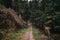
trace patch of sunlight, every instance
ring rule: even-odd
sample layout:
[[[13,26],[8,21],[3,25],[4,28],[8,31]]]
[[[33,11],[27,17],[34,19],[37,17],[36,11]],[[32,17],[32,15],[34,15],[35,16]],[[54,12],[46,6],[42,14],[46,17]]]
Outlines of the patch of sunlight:
[[[31,1],[33,0],[29,0],[27,1]]]

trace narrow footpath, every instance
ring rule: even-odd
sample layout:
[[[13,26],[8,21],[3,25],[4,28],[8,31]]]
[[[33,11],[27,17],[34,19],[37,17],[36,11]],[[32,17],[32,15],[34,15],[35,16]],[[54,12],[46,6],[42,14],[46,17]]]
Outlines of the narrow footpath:
[[[28,23],[29,29],[29,31],[25,33],[22,39],[20,40],[35,40],[32,33],[32,27],[31,23]]]

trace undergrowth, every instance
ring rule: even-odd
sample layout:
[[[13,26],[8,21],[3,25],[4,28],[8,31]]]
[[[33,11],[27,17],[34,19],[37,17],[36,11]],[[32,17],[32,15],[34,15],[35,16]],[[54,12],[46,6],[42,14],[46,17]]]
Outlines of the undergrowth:
[[[32,32],[34,36],[35,40],[41,40],[40,37],[38,30],[36,28],[32,28]]]
[[[21,39],[23,34],[28,30],[27,28],[23,28],[19,30],[8,34],[6,38],[6,40],[15,40],[19,35],[20,40]]]

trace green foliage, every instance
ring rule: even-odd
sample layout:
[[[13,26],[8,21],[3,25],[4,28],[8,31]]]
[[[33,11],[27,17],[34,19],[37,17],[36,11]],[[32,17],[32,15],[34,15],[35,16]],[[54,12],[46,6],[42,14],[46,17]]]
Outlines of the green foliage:
[[[5,0],[0,0],[0,4],[3,4],[3,1]]]
[[[40,27],[38,28],[43,27],[45,26],[43,25],[50,26],[51,27],[56,25],[59,26],[58,22],[59,24],[60,22],[60,17],[59,19],[60,15],[60,11],[59,13],[60,9],[60,7],[58,7],[60,3],[60,1],[58,0],[42,0],[41,5],[39,7],[41,8],[39,10],[41,11],[38,13],[32,13],[31,16],[32,14],[31,21],[36,25],[38,26],[36,27]],[[38,4],[35,2],[34,2],[30,3],[30,5],[31,7],[36,7],[34,9],[37,7],[35,6],[31,6],[33,5],[37,5],[38,6]],[[38,8],[35,10],[37,11]],[[32,9],[33,9],[34,8],[32,8]]]
[[[33,27],[32,32],[34,36],[35,40],[41,40],[38,30],[35,28],[34,29]]]
[[[33,9],[39,9],[38,6],[38,1],[33,1],[31,2],[30,3],[30,8]]]
[[[2,32],[1,34],[0,32],[0,40],[4,37]]]
[[[18,31],[18,29],[14,32],[9,33],[6,38],[6,40],[16,40],[17,37],[21,38],[26,31],[28,31],[28,28],[24,28],[20,29]]]

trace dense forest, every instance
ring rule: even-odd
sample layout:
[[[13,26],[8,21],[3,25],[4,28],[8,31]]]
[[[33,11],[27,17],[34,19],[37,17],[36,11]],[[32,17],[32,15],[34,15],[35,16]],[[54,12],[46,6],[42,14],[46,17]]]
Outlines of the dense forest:
[[[60,40],[60,0],[0,0],[0,40]],[[33,38],[30,38],[31,37]]]

